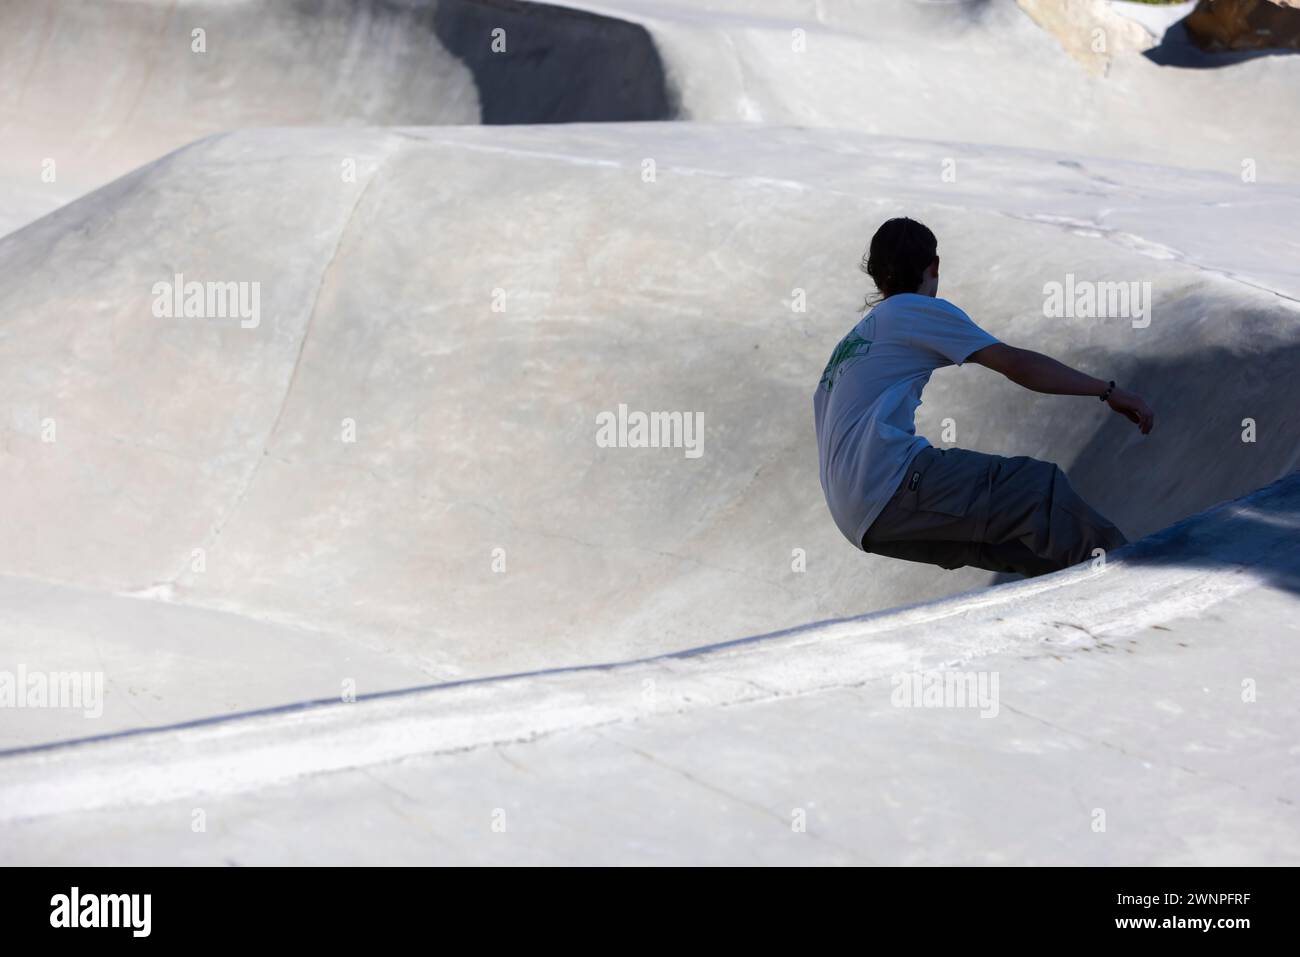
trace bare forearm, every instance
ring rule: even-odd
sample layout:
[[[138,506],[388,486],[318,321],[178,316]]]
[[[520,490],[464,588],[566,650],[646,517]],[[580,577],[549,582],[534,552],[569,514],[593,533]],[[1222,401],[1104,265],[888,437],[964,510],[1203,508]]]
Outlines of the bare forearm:
[[[1006,372],[1007,377],[1020,386],[1040,393],[1060,395],[1079,395],[1100,396],[1108,387],[1109,383],[1076,370],[1046,355],[1023,349],[1018,351],[1015,361]]]
[[[1137,425],[1143,434],[1150,433],[1154,423],[1154,413],[1139,395],[1078,371],[1046,355],[996,342],[969,355],[971,361],[1000,373],[1022,387],[1042,393],[1061,395],[1076,395],[1104,397],[1109,407]]]

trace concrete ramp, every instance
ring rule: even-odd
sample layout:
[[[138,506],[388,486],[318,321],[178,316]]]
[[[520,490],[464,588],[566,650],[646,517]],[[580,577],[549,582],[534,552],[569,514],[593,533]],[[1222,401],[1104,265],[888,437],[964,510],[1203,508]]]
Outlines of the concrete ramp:
[[[828,353],[861,304],[866,279],[854,267],[876,222],[904,210],[929,222],[941,237],[946,292],[998,336],[1045,350],[1099,374],[1142,384],[1160,413],[1160,428],[1146,440],[1095,401],[1028,395],[980,368],[942,370],[928,388],[919,430],[982,450],[1060,460],[1084,494],[1135,538],[1295,470],[1300,443],[1288,407],[1300,325],[1294,290],[1265,288],[1286,266],[1262,259],[1250,274],[1209,246],[1180,250],[1181,224],[1212,201],[1221,248],[1245,249],[1260,225],[1263,195],[1272,216],[1300,206],[1297,190],[1127,164],[1062,162],[1047,154],[971,149],[958,155],[963,176],[937,204],[930,178],[951,148],[851,134],[607,124],[506,130],[257,131],[210,139],[164,159],[0,241],[0,312],[9,317],[0,360],[12,407],[0,487],[10,505],[0,543],[0,574],[229,614],[232,649],[273,628],[301,629],[360,656],[328,679],[281,655],[279,669],[297,695],[332,695],[349,679],[359,692],[652,655],[951,594],[991,580],[974,569],[955,573],[862,555],[828,521],[817,478],[809,398]],[[1047,318],[1043,287],[1073,275],[1151,283],[1151,309],[1144,318]],[[128,707],[131,685],[109,687],[118,720],[157,722],[206,714],[206,698],[190,698],[160,671]],[[654,412],[694,423],[657,448],[607,447],[598,439],[601,417]],[[188,317],[172,306],[190,283],[257,289],[258,315],[223,314]],[[30,744],[60,736],[63,718],[49,711],[28,713],[14,737]],[[230,711],[272,703],[253,687],[226,692]],[[1087,219],[1105,193],[1122,209]],[[147,657],[139,637],[123,626],[117,639]],[[349,157],[359,171],[354,183],[337,175]],[[654,180],[643,178],[645,155],[657,156]]]
[[[880,134],[1063,151],[1079,158],[1101,156],[1205,169],[1240,178],[1243,161],[1253,160],[1259,179],[1300,179],[1300,130],[1292,119],[1300,110],[1300,56],[1273,56],[1218,67],[1215,57],[1196,61],[1197,68],[1161,67],[1145,56],[1144,44],[1158,39],[1122,8],[1141,5],[1105,0],[868,0],[570,0],[571,4],[644,25],[658,47],[684,120],[845,128]]]
[[[567,864],[1295,865],[1300,828],[1292,798],[1300,781],[1286,753],[1298,717],[1296,677],[1274,666],[1295,653],[1294,591],[1300,584],[1300,483],[1295,476],[1121,551],[1104,570],[1081,568],[900,611],[812,626],[651,660],[417,689],[347,703],[325,702],[6,755],[0,791],[0,828],[13,858],[54,863],[316,864],[372,861],[414,864]],[[195,838],[188,826],[198,809],[214,833]]]
[[[1133,44],[1081,59],[1070,18],[1030,17],[1018,4],[732,0],[582,3],[555,10],[511,0],[11,3],[0,6],[0,660],[0,861],[256,863],[426,862],[1295,864],[1294,668],[1300,422],[1292,413],[1300,338],[1300,135],[1295,126],[1300,58],[1266,57],[1217,69],[1160,68]],[[856,268],[875,227],[904,213],[934,228],[944,264],[940,291],[997,336],[1141,389],[1157,410],[1157,430],[1145,438],[1095,400],[1030,395],[980,367],[940,370],[916,422],[932,442],[1059,461],[1083,495],[1139,542],[1102,562],[1023,583],[864,556],[830,522],[818,482],[810,397],[832,347],[859,315],[870,283]],[[1092,291],[1093,310],[1053,311],[1051,289]],[[189,826],[196,807],[220,824],[198,841]]]
[[[1149,15],[1099,0],[1073,5],[1054,0],[959,0],[937,3],[914,0],[574,0],[556,5],[506,0],[174,0],[10,0],[0,8],[0,235],[194,139],[239,128],[281,126],[497,124],[664,120],[844,128],[879,134],[1045,149],[1198,168],[1272,181],[1300,179],[1300,57],[1268,57],[1214,69],[1162,68],[1143,55],[1141,37],[1156,41]]]
[[[179,0],[103,0],[9,0],[0,7],[0,179],[0,235],[78,196],[193,140],[233,129],[276,126],[428,125],[666,119],[672,112],[656,48],[642,26],[582,11],[542,4],[477,0]]]

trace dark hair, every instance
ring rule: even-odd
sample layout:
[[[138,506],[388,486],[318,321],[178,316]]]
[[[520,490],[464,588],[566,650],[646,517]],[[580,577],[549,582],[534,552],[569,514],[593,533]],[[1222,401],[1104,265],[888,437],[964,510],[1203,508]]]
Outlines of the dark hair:
[[[874,234],[860,268],[872,278],[880,294],[873,302],[877,303],[896,294],[916,292],[922,281],[924,272],[936,258],[938,241],[932,231],[921,223],[905,216],[885,221]],[[870,297],[866,305],[874,304]]]

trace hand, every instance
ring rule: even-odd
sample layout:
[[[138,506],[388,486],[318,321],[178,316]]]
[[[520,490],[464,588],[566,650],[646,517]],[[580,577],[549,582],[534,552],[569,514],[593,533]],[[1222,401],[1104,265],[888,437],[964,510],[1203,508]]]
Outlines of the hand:
[[[1154,416],[1153,412],[1144,400],[1137,394],[1116,387],[1108,398],[1107,403],[1112,410],[1123,415],[1136,424],[1143,435],[1148,434],[1152,430],[1154,422]]]

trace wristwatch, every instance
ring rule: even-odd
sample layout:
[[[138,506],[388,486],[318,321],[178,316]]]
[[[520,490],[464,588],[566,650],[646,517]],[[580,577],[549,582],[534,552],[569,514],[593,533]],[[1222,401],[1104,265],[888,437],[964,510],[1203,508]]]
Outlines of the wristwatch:
[[[1116,382],[1114,380],[1110,380],[1107,388],[1099,397],[1101,402],[1106,402],[1116,386]]]

